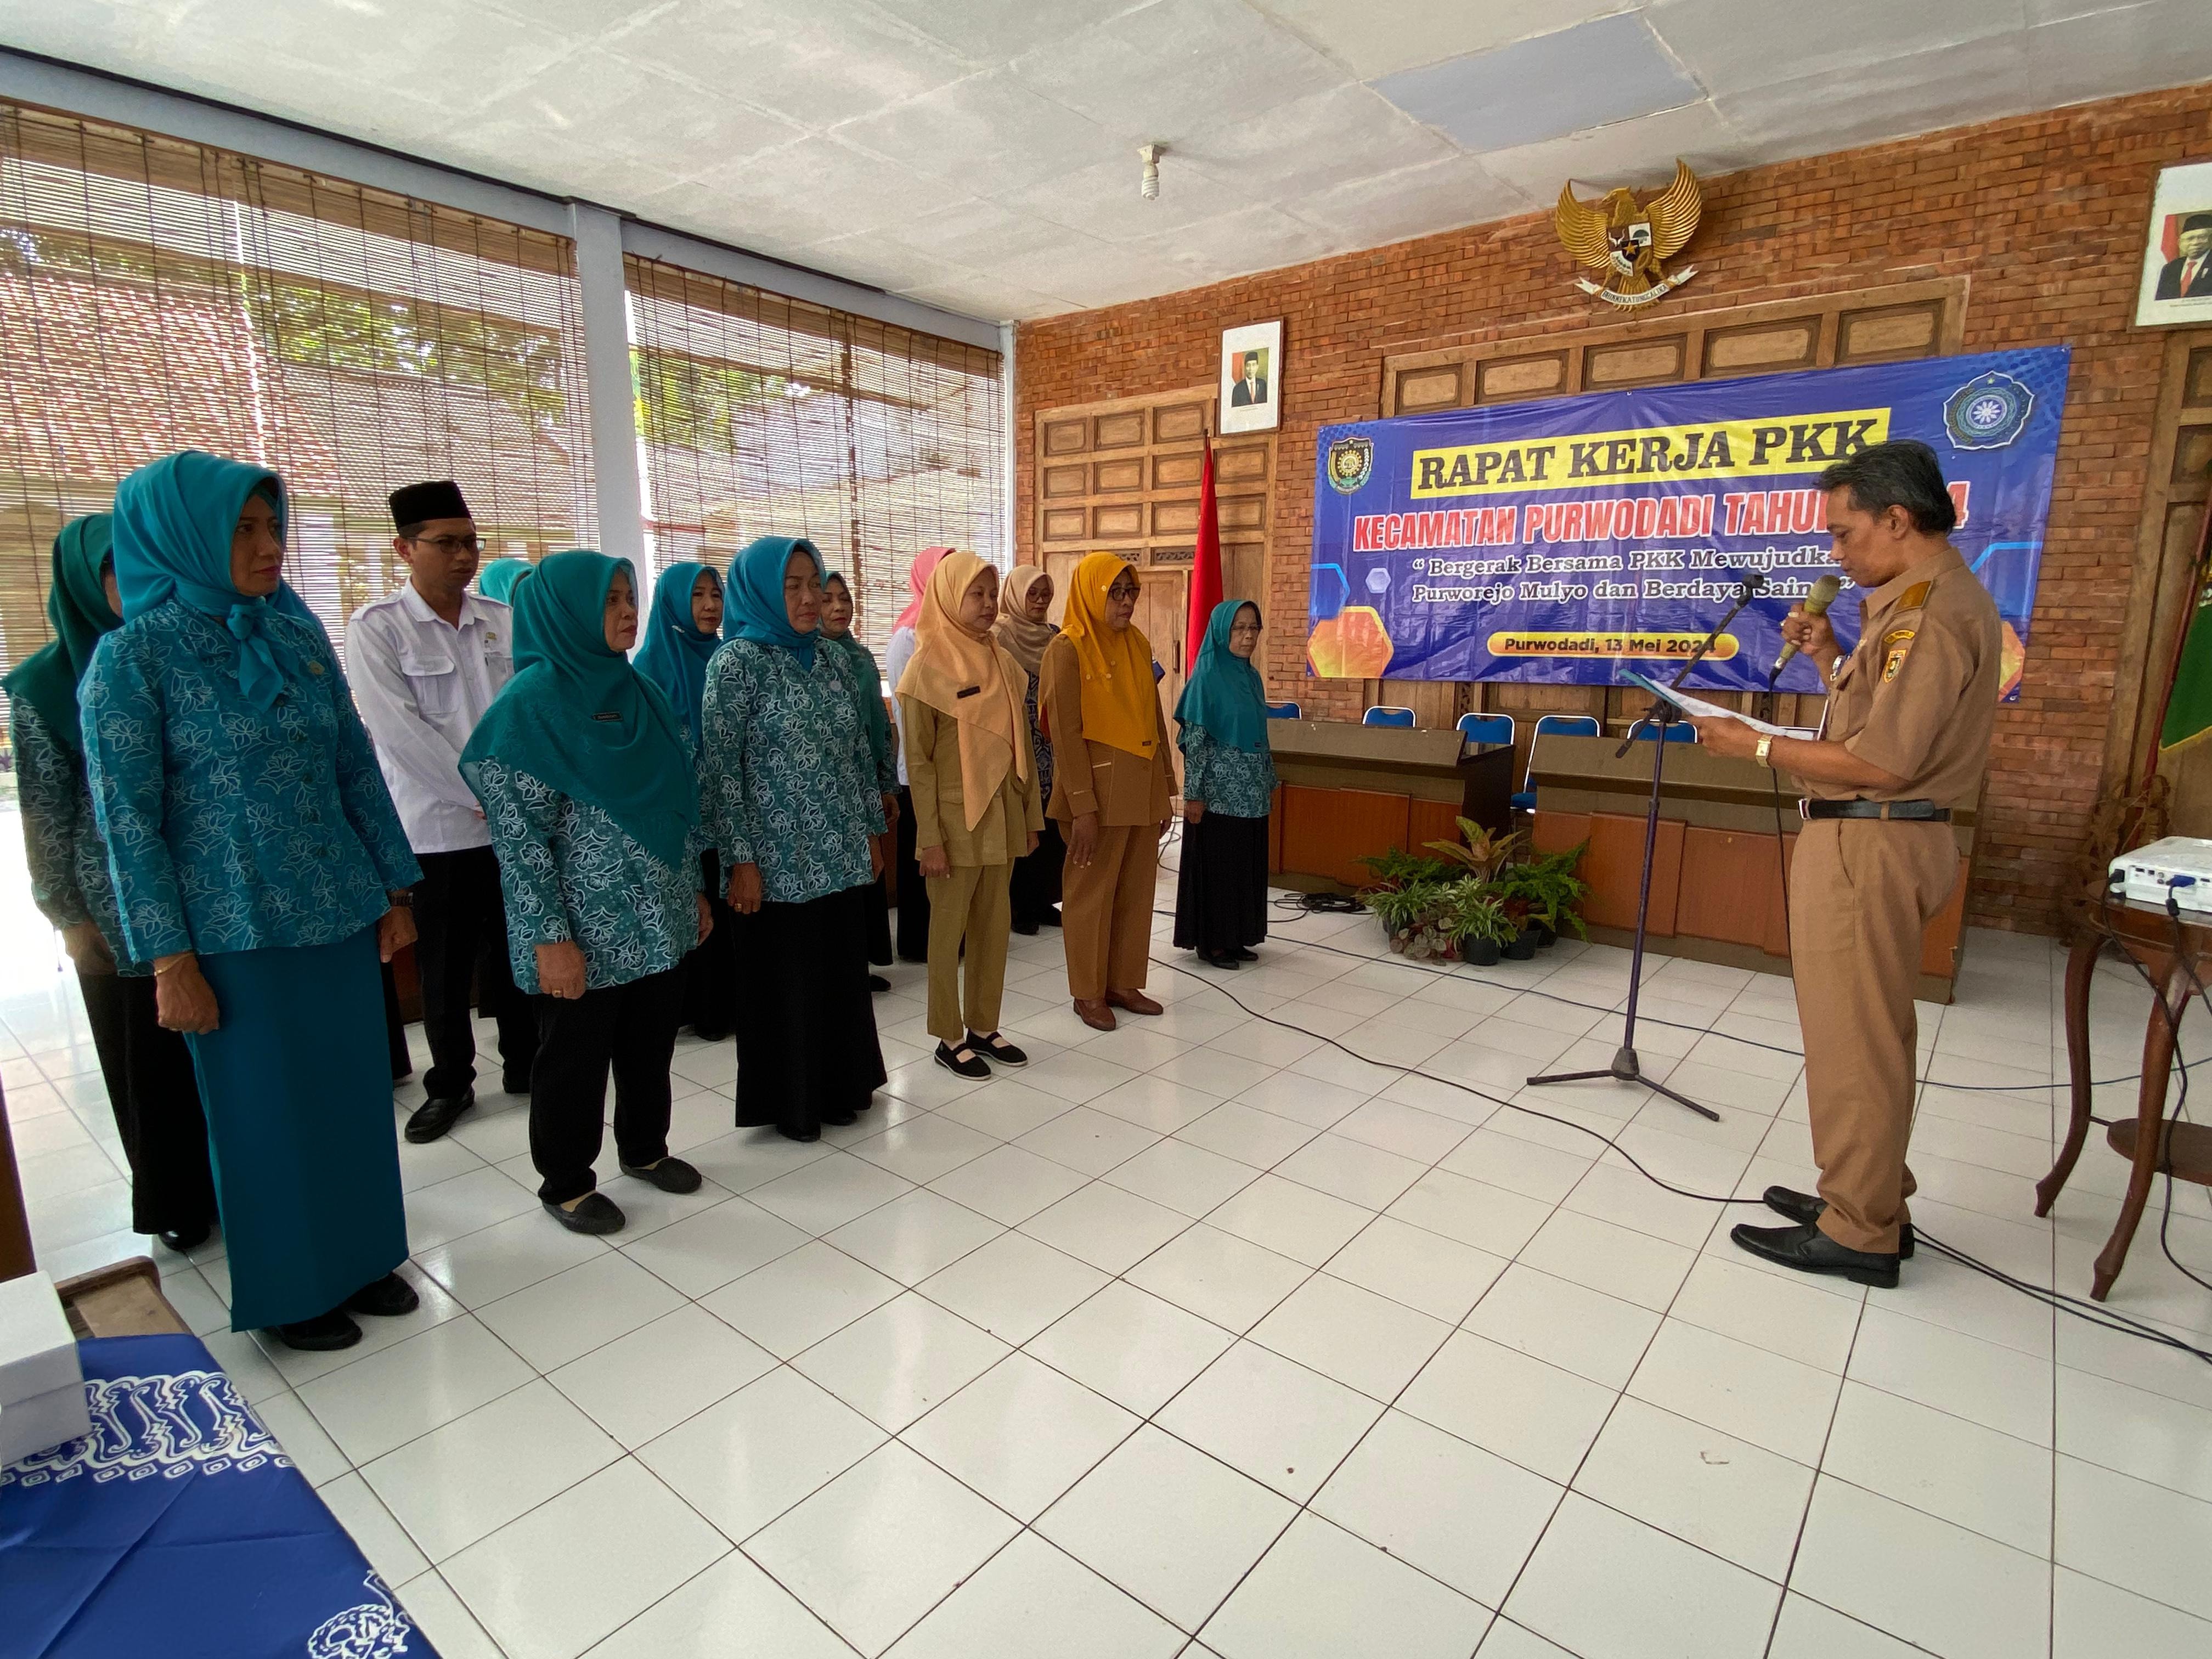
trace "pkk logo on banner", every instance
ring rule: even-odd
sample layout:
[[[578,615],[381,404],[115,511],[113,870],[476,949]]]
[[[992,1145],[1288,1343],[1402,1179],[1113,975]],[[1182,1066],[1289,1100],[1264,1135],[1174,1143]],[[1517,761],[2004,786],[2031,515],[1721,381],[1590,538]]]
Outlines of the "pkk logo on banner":
[[[1610,684],[1621,665],[1650,666],[1690,657],[1746,574],[1763,574],[1768,584],[1693,672],[1691,684],[1722,690],[1764,690],[1784,615],[1832,567],[1820,472],[1874,443],[1912,437],[1934,448],[1959,512],[1952,541],[1994,596],[2005,625],[2002,696],[2015,697],[2024,665],[2071,354],[2060,347],[1626,391],[1324,428],[1318,436],[1308,664],[1315,677]],[[1802,658],[1784,671],[1777,690],[1820,692],[1818,672]],[[1831,615],[1847,647],[1856,633],[1858,608],[1845,599]]]

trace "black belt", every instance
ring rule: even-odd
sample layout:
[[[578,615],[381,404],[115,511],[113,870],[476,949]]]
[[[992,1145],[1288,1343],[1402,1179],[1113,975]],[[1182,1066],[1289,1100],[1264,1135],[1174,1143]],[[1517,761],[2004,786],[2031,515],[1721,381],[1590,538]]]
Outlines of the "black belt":
[[[1936,805],[1926,799],[1883,802],[1856,799],[1838,800],[1806,799],[1799,801],[1801,815],[1805,820],[1840,819],[1881,819],[1948,823],[1951,817],[1951,809]]]

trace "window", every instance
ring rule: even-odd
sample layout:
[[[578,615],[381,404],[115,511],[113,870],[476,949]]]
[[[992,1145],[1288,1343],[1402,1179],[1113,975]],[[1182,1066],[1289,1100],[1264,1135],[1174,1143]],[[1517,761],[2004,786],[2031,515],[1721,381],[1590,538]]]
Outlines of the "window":
[[[468,496],[491,556],[539,554],[596,540],[578,281],[568,240],[191,143],[0,102],[0,657],[10,667],[48,639],[44,608],[51,538],[68,517],[107,508],[118,478],[160,454],[190,447],[265,465],[285,475],[293,501],[288,579],[337,638],[349,612],[400,580],[386,495],[403,483],[452,476]]]
[[[910,557],[933,544],[968,547],[1003,566],[1005,431],[1000,354],[775,295],[672,264],[630,257],[626,261],[647,531],[656,565],[695,559],[720,566],[752,538],[770,533],[808,537],[854,588],[859,636],[880,649],[905,599]]]

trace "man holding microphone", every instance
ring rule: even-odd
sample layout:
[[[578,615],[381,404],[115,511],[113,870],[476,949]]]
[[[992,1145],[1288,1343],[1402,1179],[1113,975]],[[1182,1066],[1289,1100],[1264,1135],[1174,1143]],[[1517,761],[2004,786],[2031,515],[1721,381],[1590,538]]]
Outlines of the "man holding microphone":
[[[1999,682],[2001,623],[1993,600],[1947,539],[1957,516],[1933,450],[1914,441],[1895,441],[1868,447],[1820,475],[1835,560],[1861,592],[1862,629],[1856,647],[1844,653],[1826,618],[1795,609],[1783,624],[1784,638],[1820,667],[1830,693],[1818,738],[1765,738],[1733,718],[1697,720],[1699,739],[1717,753],[1749,757],[1799,780],[1807,794],[1789,883],[1789,921],[1820,1194],[1770,1187],[1764,1200],[1796,1225],[1733,1228],[1732,1240],[1749,1252],[1794,1269],[1893,1288],[1913,1241],[1905,1205],[1916,1185],[1905,1160],[1916,1094],[1915,996],[1924,925],[1948,901],[1961,874],[1951,813],[1974,805],[1987,763]]]

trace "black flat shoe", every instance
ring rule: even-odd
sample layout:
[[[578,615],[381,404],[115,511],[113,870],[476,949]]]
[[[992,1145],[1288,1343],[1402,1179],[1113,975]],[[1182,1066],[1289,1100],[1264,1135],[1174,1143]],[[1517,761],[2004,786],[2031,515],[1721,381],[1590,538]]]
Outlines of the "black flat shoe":
[[[1828,1206],[1824,1199],[1777,1185],[1767,1188],[1761,1197],[1769,1208],[1800,1224],[1814,1224]],[[1916,1238],[1912,1224],[1908,1221],[1900,1224],[1898,1255],[1900,1260],[1911,1260],[1915,1253]]]
[[[987,1080],[993,1075],[989,1064],[964,1041],[957,1049],[940,1040],[933,1056],[936,1064],[963,1078],[973,1080]]]
[[[193,1227],[162,1231],[156,1236],[162,1245],[172,1251],[182,1255],[198,1248],[205,1243],[212,1234],[211,1224],[203,1222]]]
[[[532,1086],[530,1075],[526,1073],[518,1073],[509,1072],[503,1075],[501,1087],[503,1092],[510,1095],[527,1097],[530,1093]]]
[[[474,1104],[475,1098],[472,1088],[458,1097],[428,1100],[411,1115],[404,1131],[405,1139],[411,1144],[426,1144],[435,1140],[446,1134],[459,1116]]]
[[[1025,936],[1035,936],[1040,932],[1040,924],[1036,921],[1025,919],[1013,921],[1011,925],[1013,933]]]
[[[1246,947],[1237,947],[1232,953],[1239,962],[1247,963],[1257,962],[1260,958],[1256,952]]]
[[[986,1038],[970,1031],[967,1036],[965,1046],[975,1049],[998,1065],[1016,1068],[1026,1066],[1030,1062],[1025,1051],[1006,1041],[1000,1033],[994,1032]]]
[[[823,1126],[838,1127],[849,1127],[858,1121],[858,1113],[851,1111],[823,1113],[819,1121]]]
[[[879,994],[888,993],[892,988],[890,981],[883,975],[872,973],[869,976],[869,988],[872,994]]]
[[[1238,970],[1242,964],[1237,957],[1232,952],[1218,953],[1205,951],[1199,951],[1200,959],[1207,965],[1218,969]]]
[[[313,1319],[274,1327],[276,1336],[284,1346],[301,1352],[331,1352],[348,1348],[360,1342],[362,1334],[358,1325],[342,1310],[334,1310]]]
[[[719,1043],[728,1040],[732,1033],[729,1030],[694,1025],[693,1033],[700,1041],[709,1043]]]
[[[678,1194],[686,1194],[698,1191],[702,1184],[702,1176],[694,1166],[674,1156],[665,1156],[655,1164],[647,1166],[633,1166],[625,1163],[618,1164],[622,1173],[647,1182],[664,1192]]]
[[[817,1143],[821,1138],[821,1127],[817,1125],[793,1127],[778,1125],[777,1133],[783,1138],[803,1144]]]
[[[1756,1228],[1740,1224],[1731,1230],[1731,1240],[1749,1253],[1796,1271],[1847,1278],[1851,1282],[1879,1288],[1895,1288],[1899,1281],[1899,1256],[1894,1254],[1876,1254],[1850,1249],[1831,1239],[1814,1224],[1783,1228]]]
[[[354,1292],[343,1305],[345,1311],[383,1317],[402,1316],[416,1310],[421,1300],[416,1290],[396,1273],[389,1273]]]
[[[627,1223],[623,1211],[602,1194],[596,1191],[587,1194],[572,1209],[553,1201],[542,1201],[542,1207],[563,1226],[574,1232],[593,1235],[611,1234],[620,1231]]]
[[[1061,912],[1056,908],[1048,908],[1037,918],[1043,927],[1058,928],[1062,926]]]

